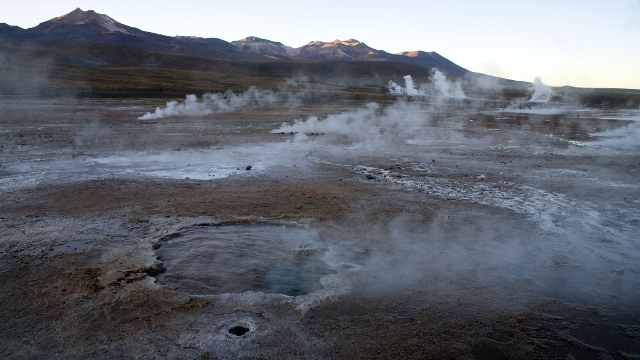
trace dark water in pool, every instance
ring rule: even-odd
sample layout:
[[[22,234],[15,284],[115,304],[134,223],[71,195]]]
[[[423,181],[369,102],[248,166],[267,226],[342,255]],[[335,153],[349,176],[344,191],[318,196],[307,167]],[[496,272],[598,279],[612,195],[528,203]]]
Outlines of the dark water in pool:
[[[259,225],[194,226],[182,231],[174,238],[161,242],[161,246],[157,251],[167,271],[157,276],[159,283],[175,286],[178,290],[197,295],[232,293],[241,293],[250,291],[280,294],[294,296],[306,294],[321,289],[320,278],[332,272],[322,259],[325,251],[315,239],[311,231],[297,226],[270,225]]]

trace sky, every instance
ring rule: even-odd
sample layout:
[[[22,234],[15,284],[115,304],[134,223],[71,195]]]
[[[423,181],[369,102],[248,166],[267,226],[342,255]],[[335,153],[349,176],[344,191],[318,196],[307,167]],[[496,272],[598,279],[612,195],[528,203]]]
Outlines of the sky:
[[[299,47],[313,40],[326,41],[356,39],[376,49],[392,53],[417,50],[434,51],[468,70],[515,80],[528,81],[540,76],[544,83],[555,86],[640,89],[640,0],[539,0],[533,1],[471,0],[343,1],[327,0],[310,2],[282,0],[258,1],[218,1],[112,0],[108,1],[76,0],[37,1],[33,0],[0,0],[0,23],[29,28],[79,8],[105,14],[123,24],[159,34],[219,38],[230,42],[249,36],[256,36],[294,47]]]

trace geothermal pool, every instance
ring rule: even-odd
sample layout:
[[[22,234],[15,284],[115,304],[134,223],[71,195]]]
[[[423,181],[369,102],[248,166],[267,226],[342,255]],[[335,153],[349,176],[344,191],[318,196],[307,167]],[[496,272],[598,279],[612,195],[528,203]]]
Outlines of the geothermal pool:
[[[322,288],[320,279],[332,272],[322,258],[325,251],[314,243],[312,233],[305,229],[290,226],[273,224],[253,225],[244,225],[212,226],[202,225],[185,229],[158,242],[155,246],[166,269],[155,277],[159,282],[167,284],[190,294],[205,295],[232,293],[244,293],[249,291],[296,296],[311,293]]]
[[[116,357],[133,354],[140,357],[288,357],[325,358],[418,355],[436,357],[631,357],[640,355],[640,141],[640,109],[596,109],[560,102],[512,102],[456,97],[407,96],[398,86],[398,100],[386,103],[339,103],[317,104],[270,102],[257,91],[235,107],[216,98],[188,98],[168,105],[156,100],[46,101],[3,100],[0,162],[2,287],[2,356],[12,358],[52,356]]]

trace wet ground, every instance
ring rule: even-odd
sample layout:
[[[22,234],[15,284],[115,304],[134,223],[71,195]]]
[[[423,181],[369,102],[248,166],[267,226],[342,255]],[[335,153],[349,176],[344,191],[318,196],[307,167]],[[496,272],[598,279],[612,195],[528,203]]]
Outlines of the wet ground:
[[[0,288],[0,357],[5,358],[417,358],[599,358],[640,359],[640,133],[638,109],[581,109],[562,104],[513,107],[507,103],[470,99],[408,99],[386,104],[349,103],[309,104],[278,102],[246,106],[193,116],[171,116],[141,121],[140,116],[166,104],[157,100],[53,100],[3,99],[0,105]]]

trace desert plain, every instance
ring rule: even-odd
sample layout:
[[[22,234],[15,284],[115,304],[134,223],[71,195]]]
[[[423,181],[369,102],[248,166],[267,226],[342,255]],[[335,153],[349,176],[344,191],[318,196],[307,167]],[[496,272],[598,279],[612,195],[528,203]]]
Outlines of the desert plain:
[[[632,359],[640,358],[640,126],[640,110],[634,106],[586,106],[561,100],[539,103],[498,99],[392,96],[371,100],[256,96],[236,105],[231,95],[214,104],[202,96],[188,109],[190,99],[126,98],[51,98],[7,96],[0,99],[0,357],[7,359],[58,358],[325,359],[454,358],[497,359],[503,358]]]

